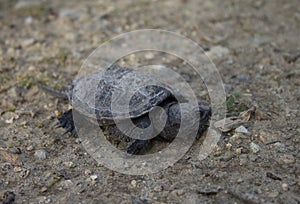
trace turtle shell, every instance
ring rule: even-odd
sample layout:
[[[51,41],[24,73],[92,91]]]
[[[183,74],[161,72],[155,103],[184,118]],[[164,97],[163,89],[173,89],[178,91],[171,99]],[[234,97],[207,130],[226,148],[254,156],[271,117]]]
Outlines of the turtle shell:
[[[108,68],[100,71],[95,72],[92,74],[75,80],[72,85],[72,97],[70,97],[73,107],[85,115],[93,118],[97,118],[101,125],[114,124],[114,120],[119,120],[139,117],[149,112],[153,107],[162,103],[167,99],[173,97],[171,88],[157,80],[155,77],[127,67],[121,67],[117,65],[113,65]]]

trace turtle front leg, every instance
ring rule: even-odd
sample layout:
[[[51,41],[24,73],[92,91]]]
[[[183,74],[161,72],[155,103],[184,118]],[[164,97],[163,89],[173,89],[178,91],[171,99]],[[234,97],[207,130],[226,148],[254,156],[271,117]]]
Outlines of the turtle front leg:
[[[147,147],[150,143],[150,141],[148,140],[132,140],[128,145],[126,149],[126,152],[129,154],[138,155],[143,150],[147,148]]]
[[[68,111],[63,113],[62,115],[58,117],[58,122],[59,120],[58,124],[57,128],[58,128],[62,127],[66,129],[66,130],[63,135],[64,135],[70,132],[73,135],[71,136],[75,136],[76,135],[76,131],[73,119],[72,110],[72,109]]]

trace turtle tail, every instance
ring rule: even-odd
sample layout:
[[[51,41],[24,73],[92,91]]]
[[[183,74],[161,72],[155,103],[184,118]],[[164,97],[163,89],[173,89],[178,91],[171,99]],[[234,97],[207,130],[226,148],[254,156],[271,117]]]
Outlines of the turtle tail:
[[[43,90],[48,93],[55,96],[62,98],[68,99],[68,96],[66,92],[61,92],[54,89],[50,87],[42,85],[42,84],[37,82],[36,85]]]

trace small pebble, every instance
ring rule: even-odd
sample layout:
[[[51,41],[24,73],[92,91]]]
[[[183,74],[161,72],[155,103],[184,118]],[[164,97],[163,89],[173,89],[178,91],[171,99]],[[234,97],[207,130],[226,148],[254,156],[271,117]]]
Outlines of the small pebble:
[[[231,149],[232,148],[232,144],[231,143],[227,143],[226,146],[227,149]]]
[[[33,7],[37,7],[37,6],[41,5],[42,2],[38,1],[31,0],[31,1],[24,0],[20,0],[14,5],[14,9],[16,10],[23,9],[28,9]]]
[[[241,125],[242,126],[240,126],[234,130],[236,131],[234,132],[241,133],[248,134],[249,132],[245,127]]]
[[[28,38],[30,39],[26,39],[21,42],[21,46],[25,48],[25,47],[29,47],[30,45],[34,44],[35,40],[32,38]]]
[[[244,134],[240,133],[234,133],[229,139],[230,143],[237,144],[241,143],[241,140],[246,138],[246,136]]]
[[[84,175],[89,175],[93,172],[90,171],[92,170],[86,169],[84,173],[86,174]]]
[[[241,154],[242,152],[243,147],[240,147],[236,149],[235,152],[237,154]]]
[[[22,170],[22,168],[17,166],[15,167],[14,167],[13,171],[17,173],[17,172],[21,172]]]
[[[27,178],[29,176],[30,172],[31,171],[27,169],[23,169],[20,174],[20,177],[23,178]]]
[[[30,16],[31,17],[27,17],[25,20],[25,24],[32,24],[33,20],[34,19]]]
[[[20,125],[25,126],[27,125],[27,121],[24,121],[20,122]]]
[[[270,198],[274,198],[278,196],[279,194],[279,192],[277,191],[273,191],[269,193],[266,195]]]
[[[260,146],[256,144],[253,142],[250,143],[250,148],[253,153],[258,153],[260,150]]]
[[[74,186],[73,182],[70,180],[64,180],[60,182],[59,185],[60,187],[65,189],[69,189]]]
[[[235,63],[235,61],[231,59],[230,59],[225,62],[230,65],[231,65]]]
[[[207,56],[213,60],[219,59],[228,54],[231,51],[227,48],[222,46],[213,46],[215,47],[211,47],[209,51],[207,52],[206,53]]]
[[[156,186],[155,188],[154,186],[154,191],[157,192],[161,192],[163,189],[163,187],[161,186]]]
[[[288,189],[288,184],[284,183],[282,185],[282,190],[284,191],[288,191],[289,187]]]
[[[34,155],[37,159],[44,160],[47,158],[47,154],[45,150],[37,150],[34,154]]]
[[[131,54],[129,57],[130,62],[135,62],[136,61],[136,57],[135,54]]]
[[[21,154],[22,153],[20,148],[10,148],[9,151],[10,153],[15,154]]]
[[[68,161],[63,163],[66,167],[71,168],[75,168],[76,166],[72,161]]]
[[[132,180],[131,183],[132,186],[135,187],[137,186],[137,181],[136,180]]]
[[[262,130],[262,132],[261,130],[258,134],[258,138],[261,142],[265,144],[270,143],[277,141],[280,141],[282,139],[279,133],[278,132],[274,132]]]
[[[256,155],[252,155],[254,154],[250,155],[252,154],[249,155],[249,160],[253,162],[257,161],[257,159],[260,158]]]
[[[12,112],[7,112],[3,114],[3,118],[4,118],[6,124],[12,124],[14,121],[15,120],[19,118],[19,115],[16,114]]]
[[[61,112],[57,110],[55,110],[54,113],[57,118],[59,115],[61,115]]]
[[[33,71],[36,70],[36,67],[32,65],[31,64],[28,68],[29,71]]]
[[[225,161],[225,162],[229,161],[233,158],[235,157],[234,153],[230,152],[232,151],[227,151],[220,159],[220,161]]]
[[[237,181],[238,184],[243,182],[243,179],[241,178],[240,177]]]
[[[38,94],[39,90],[37,86],[33,86],[33,87],[29,89],[25,95],[28,100],[32,100],[34,97],[34,96]]]
[[[7,171],[11,169],[12,167],[13,166],[9,163],[3,163],[2,165],[1,163],[1,168],[3,171]]]
[[[242,155],[240,156],[239,165],[242,166],[248,163],[249,161],[247,157],[247,155]]]
[[[46,188],[45,186],[41,188],[40,191],[41,192],[46,192],[48,190],[47,187]]]
[[[285,155],[281,156],[277,159],[276,160],[278,164],[282,165],[286,165],[295,163],[295,157],[292,155]]]
[[[250,76],[248,75],[238,75],[236,78],[237,82],[242,83],[250,83]]]
[[[27,147],[26,149],[27,151],[31,151],[35,148],[31,145]]]
[[[174,190],[170,193],[175,196],[180,196],[184,194],[184,191],[182,190]]]
[[[216,146],[213,153],[215,157],[216,156],[217,157],[221,155],[222,153],[222,148],[218,146]]]
[[[154,195],[151,191],[148,195],[149,198],[153,199],[154,197]]]
[[[10,57],[11,56],[15,55],[15,49],[11,47],[7,49],[7,53]]]
[[[98,179],[98,176],[96,175],[92,175],[89,177],[93,185],[97,183]]]
[[[233,90],[234,88],[234,86],[230,84],[224,84],[224,87],[227,92],[228,90],[228,92]]]
[[[110,170],[108,174],[110,176],[114,176],[115,174],[113,170]]]
[[[92,181],[95,180],[99,179],[98,178],[98,176],[96,175],[91,175],[90,178]]]
[[[75,140],[75,144],[76,143],[78,144],[82,142],[82,139],[80,138],[76,138]]]
[[[76,34],[71,32],[67,32],[67,34],[66,32],[64,36],[65,38],[65,39],[69,41],[73,41],[76,40],[77,36]]]

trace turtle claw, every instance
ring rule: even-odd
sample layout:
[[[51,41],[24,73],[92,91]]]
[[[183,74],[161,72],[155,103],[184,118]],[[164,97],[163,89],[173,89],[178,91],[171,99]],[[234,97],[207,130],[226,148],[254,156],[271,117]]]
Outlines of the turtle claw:
[[[126,149],[126,151],[128,154],[137,155],[141,152],[141,150],[145,149],[145,145],[146,147],[149,143],[149,140],[132,140],[128,145]]]
[[[71,136],[75,136],[76,135],[76,131],[73,119],[72,110],[70,110],[66,112],[62,115],[58,117],[58,123],[56,127],[56,128],[60,128],[61,127],[66,129],[66,131],[62,134],[64,135],[70,132],[73,135]]]
[[[63,127],[62,124],[61,125],[58,121],[55,126],[56,129]]]
[[[77,132],[75,128],[74,128],[71,133],[71,136],[74,137],[76,136]]]
[[[62,134],[64,135],[70,132],[72,132],[72,127],[68,127],[64,133]]]

